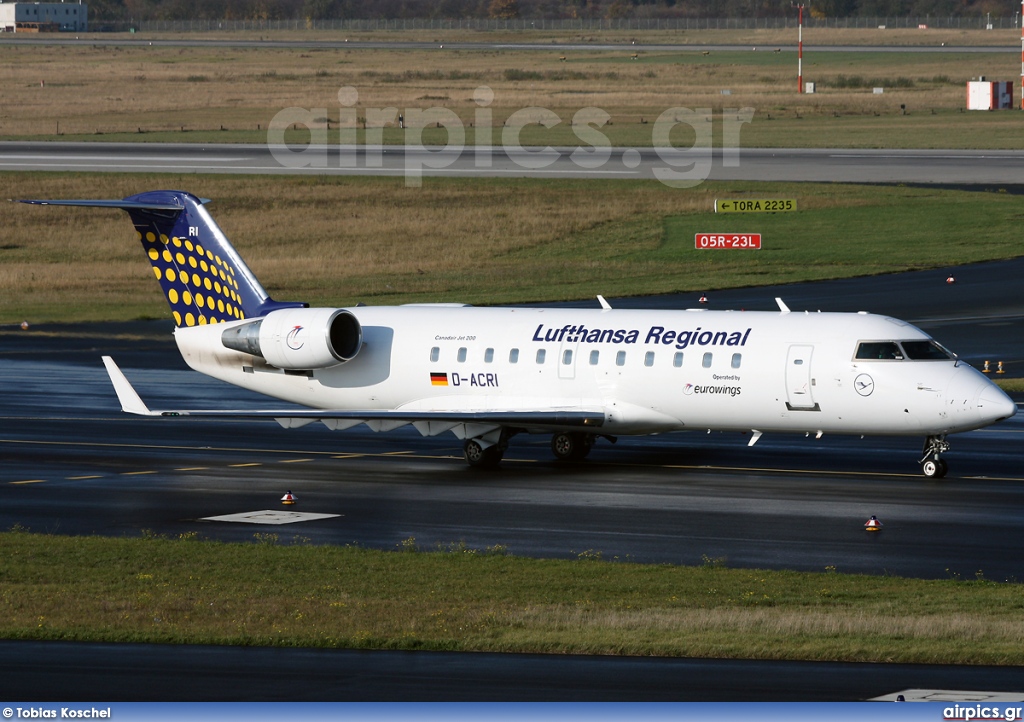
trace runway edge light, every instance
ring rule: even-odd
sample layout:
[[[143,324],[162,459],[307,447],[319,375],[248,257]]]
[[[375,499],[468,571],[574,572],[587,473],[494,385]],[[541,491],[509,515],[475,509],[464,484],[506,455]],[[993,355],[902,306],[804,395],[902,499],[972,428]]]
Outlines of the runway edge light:
[[[869,532],[877,532],[881,530],[882,525],[875,515],[872,515],[869,519],[865,524],[865,530]]]
[[[297,499],[292,493],[291,491],[287,491],[281,499],[281,503],[285,505],[292,505],[296,503]]]

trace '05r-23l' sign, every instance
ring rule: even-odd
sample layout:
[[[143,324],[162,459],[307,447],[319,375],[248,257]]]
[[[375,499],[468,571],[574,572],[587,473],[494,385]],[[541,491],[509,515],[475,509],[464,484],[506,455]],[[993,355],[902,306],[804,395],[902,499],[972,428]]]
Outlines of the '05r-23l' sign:
[[[695,249],[761,249],[761,233],[748,234],[726,233],[697,233],[695,237]]]

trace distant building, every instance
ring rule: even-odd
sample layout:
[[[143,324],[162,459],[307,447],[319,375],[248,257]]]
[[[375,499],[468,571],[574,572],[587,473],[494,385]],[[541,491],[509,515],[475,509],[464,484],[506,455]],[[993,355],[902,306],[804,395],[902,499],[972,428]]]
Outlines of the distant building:
[[[87,32],[87,5],[80,2],[6,2],[0,0],[0,32],[47,32],[68,31]]]

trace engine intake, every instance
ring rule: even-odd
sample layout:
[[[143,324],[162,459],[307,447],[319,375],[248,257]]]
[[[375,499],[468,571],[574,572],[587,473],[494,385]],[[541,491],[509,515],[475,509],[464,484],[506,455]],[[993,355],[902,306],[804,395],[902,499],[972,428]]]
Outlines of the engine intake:
[[[306,370],[332,367],[353,359],[362,345],[362,329],[356,317],[348,310],[325,308],[293,308],[273,311],[261,319],[225,330],[221,335],[222,343],[226,348],[260,357],[272,366],[286,370]]]

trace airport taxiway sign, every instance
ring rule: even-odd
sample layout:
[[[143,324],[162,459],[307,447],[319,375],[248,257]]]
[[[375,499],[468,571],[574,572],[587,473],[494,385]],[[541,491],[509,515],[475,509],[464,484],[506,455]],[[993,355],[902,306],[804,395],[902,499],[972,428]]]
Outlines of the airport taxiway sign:
[[[744,234],[734,233],[697,233],[695,237],[695,248],[699,250],[706,249],[761,249],[761,233],[748,233]]]
[[[760,213],[793,212],[797,210],[797,199],[715,199],[715,213],[745,213],[756,212]]]

